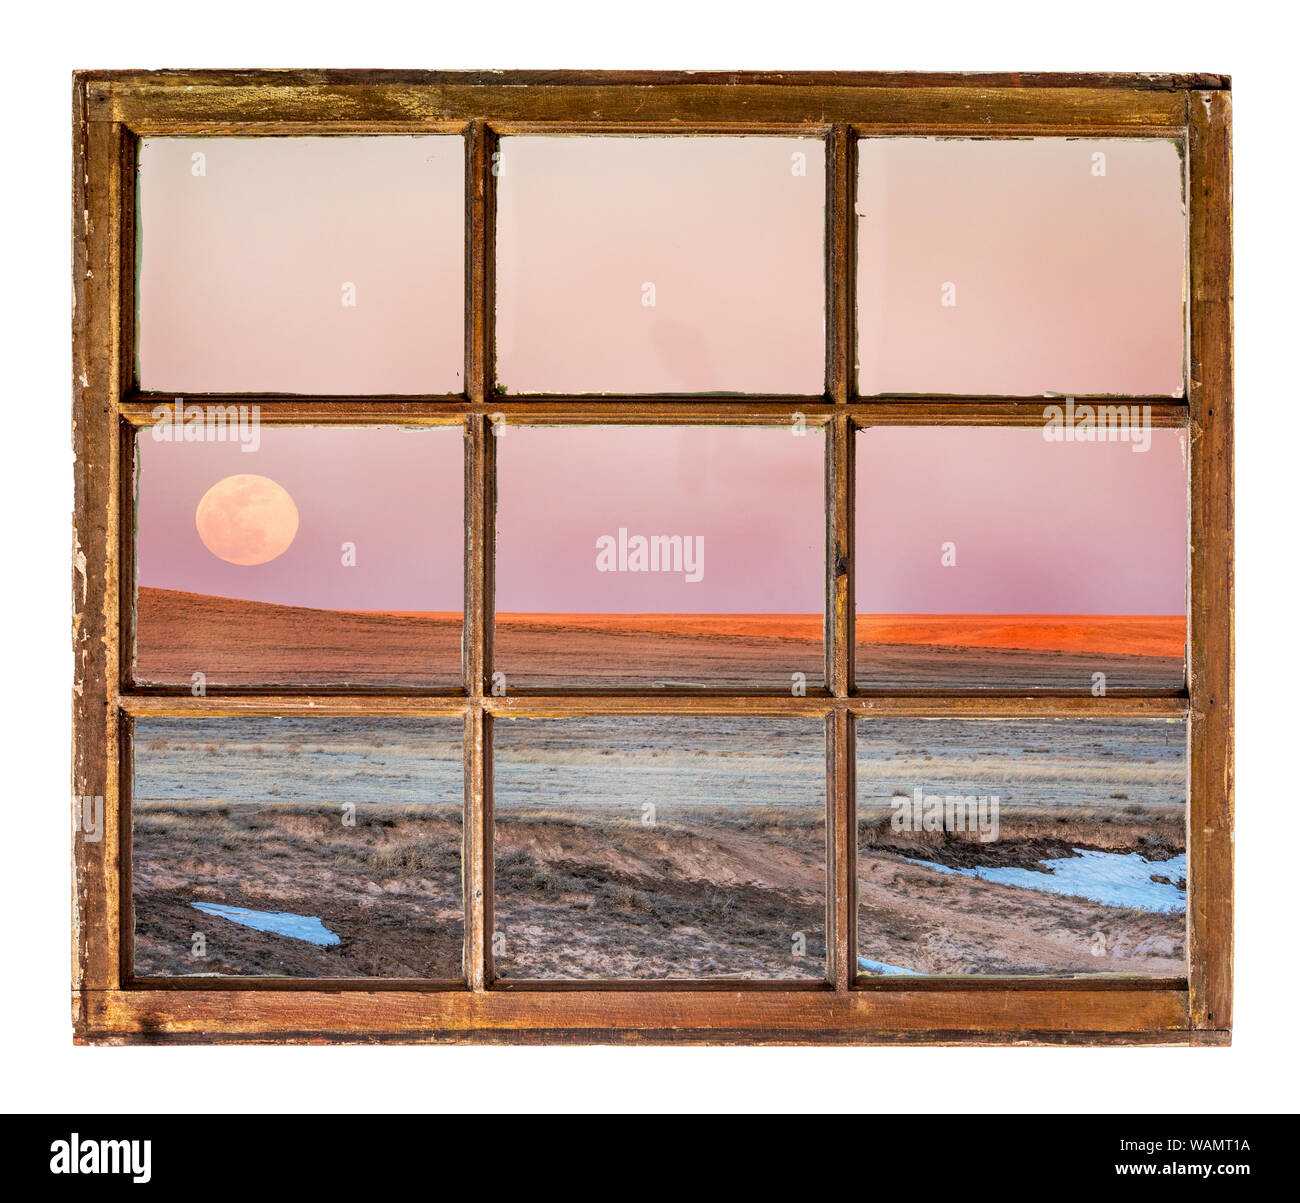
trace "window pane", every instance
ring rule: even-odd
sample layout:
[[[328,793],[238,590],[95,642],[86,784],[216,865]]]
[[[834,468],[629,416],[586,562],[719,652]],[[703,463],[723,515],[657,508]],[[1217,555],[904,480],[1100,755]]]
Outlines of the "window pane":
[[[132,868],[137,976],[226,975],[461,979],[463,911],[461,884],[462,725],[459,719],[404,720],[285,718],[140,719],[135,725],[132,812]]]
[[[785,692],[821,684],[824,553],[823,436],[819,429],[663,427],[508,427],[498,439],[498,527],[495,666],[504,688],[705,685],[750,686]]]
[[[395,685],[452,687],[459,684],[463,599],[463,436],[460,428],[293,428],[258,426],[245,411],[245,426],[228,425],[229,440],[185,442],[172,419],[139,434],[136,678],[144,683],[199,685]],[[188,408],[211,414],[220,406]]]
[[[139,376],[144,389],[195,392],[279,392],[333,394],[442,393],[463,391],[463,315],[464,143],[459,136],[390,137],[148,138],[141,143],[139,162]]]
[[[495,966],[499,976],[518,979],[825,978],[825,728],[821,720],[622,717],[493,721],[495,816]]]
[[[507,137],[501,141],[497,237],[497,379],[509,392],[725,392],[822,394],[824,386],[824,144],[818,139],[685,137]]]
[[[1041,139],[997,140],[890,138],[858,142],[858,352],[860,393],[1087,394],[1182,395],[1185,208],[1179,151],[1172,141]]]
[[[1144,427],[1140,421],[1120,431],[1128,442],[1047,441],[1052,430],[956,427],[872,428],[857,435],[857,680],[863,688],[1067,688],[1099,695],[1114,689],[1179,689],[1183,683],[1187,541],[1187,483],[1183,431]]]
[[[1180,977],[1186,975],[1186,727],[1181,721],[1133,720],[1126,722],[873,719],[857,723],[858,871],[858,968],[868,976],[896,974],[1078,975],[1109,974]]]

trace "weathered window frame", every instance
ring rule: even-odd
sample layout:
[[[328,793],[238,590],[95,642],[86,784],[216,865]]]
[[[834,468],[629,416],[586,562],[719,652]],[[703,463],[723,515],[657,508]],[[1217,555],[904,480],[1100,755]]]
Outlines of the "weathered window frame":
[[[75,830],[73,1019],[77,1040],[95,1043],[213,1041],[580,1041],[866,1043],[931,1042],[1225,1043],[1230,1039],[1232,970],[1232,343],[1230,83],[1221,76],[258,71],[246,72],[80,72],[74,77],[74,723],[73,800],[104,799],[104,837],[94,842]],[[1171,137],[1183,145],[1188,197],[1187,397],[1148,398],[1155,423],[1188,432],[1190,507],[1187,689],[1106,697],[872,693],[854,688],[853,430],[872,424],[1040,425],[1041,397],[856,397],[853,373],[855,138],[896,133],[1007,136]],[[463,425],[466,439],[465,691],[209,691],[141,689],[130,683],[133,438],[162,397],[141,392],[134,381],[134,171],[141,136],[458,132],[466,137],[466,394],[418,398],[257,396],[264,420],[288,424],[389,422]],[[780,420],[796,408],[827,431],[826,688],[804,697],[649,691],[491,696],[494,457],[490,421],[733,423]],[[491,717],[593,713],[807,714],[827,721],[828,964],[825,983],[508,983],[494,980],[491,956]],[[242,979],[131,980],[129,753],[132,722],[140,716],[295,715],[460,715],[465,721],[465,981],[456,983]],[[494,146],[500,133],[798,133],[827,139],[827,357],[822,398],[515,397],[495,394],[492,377]],[[1186,717],[1189,735],[1188,979],[854,979],[853,720],[868,715],[1043,717]]]

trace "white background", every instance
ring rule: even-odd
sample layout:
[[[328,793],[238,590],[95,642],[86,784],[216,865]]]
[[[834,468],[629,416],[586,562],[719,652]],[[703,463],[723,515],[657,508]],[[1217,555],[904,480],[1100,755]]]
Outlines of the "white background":
[[[896,6],[822,0],[800,5],[666,0],[644,5],[466,0],[461,5],[226,2],[214,4],[103,2],[11,5],[6,13],[2,293],[4,346],[3,573],[3,766],[0,825],[3,1104],[4,1110],[752,1110],[1295,1110],[1297,799],[1294,704],[1295,520],[1300,451],[1291,436],[1297,307],[1294,43],[1276,2],[1147,4],[1101,0],[1085,7],[962,1]],[[327,67],[1210,71],[1233,75],[1236,184],[1238,696],[1236,1041],[1231,1049],[1041,1049],[73,1048],[69,1012],[70,509],[70,73],[74,68]]]

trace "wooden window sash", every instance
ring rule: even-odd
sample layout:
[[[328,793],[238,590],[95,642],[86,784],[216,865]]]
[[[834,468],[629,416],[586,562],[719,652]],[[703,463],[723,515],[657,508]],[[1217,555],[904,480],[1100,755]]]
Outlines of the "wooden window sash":
[[[80,73],[74,83],[74,393],[76,473],[74,797],[103,796],[106,834],[98,844],[75,838],[74,1025],[78,1040],[579,1040],[870,1042],[949,1040],[1226,1043],[1231,1021],[1232,809],[1230,92],[1218,76],[671,75],[663,74],[324,72]],[[1113,692],[1104,699],[1049,691],[857,690],[854,680],[854,431],[873,425],[1041,426],[1044,398],[857,396],[854,365],[855,140],[897,133],[979,136],[1171,137],[1183,148],[1189,204],[1186,399],[1123,398],[1152,406],[1152,424],[1186,430],[1189,444],[1190,530],[1187,689]],[[265,423],[461,425],[465,435],[465,595],[463,684],[460,690],[210,688],[206,697],[131,682],[134,437],[168,395],[140,391],[134,380],[134,170],[140,136],[456,132],[466,139],[465,393],[408,397],[220,394],[221,400],[260,403]],[[802,699],[764,691],[522,690],[494,698],[488,689],[493,613],[495,454],[492,419],[528,424],[652,423],[737,425],[786,422],[796,408],[826,433],[825,687]],[[682,714],[821,716],[827,729],[827,960],[825,981],[497,981],[492,968],[491,728],[494,716]],[[130,727],[141,716],[296,715],[459,716],[464,722],[464,981],[131,978]],[[1189,727],[1187,979],[928,978],[855,980],[854,720],[875,715],[1010,718],[1182,717]],[[715,397],[498,395],[493,380],[495,183],[491,158],[502,133],[797,133],[826,139],[826,367],[824,395]]]

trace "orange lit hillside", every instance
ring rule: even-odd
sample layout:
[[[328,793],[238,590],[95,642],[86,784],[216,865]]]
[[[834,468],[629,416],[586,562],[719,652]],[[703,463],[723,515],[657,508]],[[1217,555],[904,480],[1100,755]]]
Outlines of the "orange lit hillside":
[[[431,654],[449,669],[458,664],[462,617],[456,612],[334,611],[281,605],[142,587],[137,596],[142,678],[166,681],[179,674],[187,681],[196,663],[230,681],[263,677],[272,666],[313,677],[330,672],[329,662],[337,658],[351,679],[361,661],[385,679],[409,671],[426,681]],[[1185,645],[1185,619],[1179,615],[919,615],[858,615],[857,640],[860,644],[975,648],[1181,659]],[[497,626],[504,632],[606,636],[629,634],[690,638],[790,640],[805,644],[822,641],[821,615],[508,613],[496,615]]]
[[[857,640],[864,643],[974,647],[1181,658],[1185,640],[1184,616],[1118,615],[858,615]],[[499,625],[540,628],[584,629],[603,632],[633,631],[683,635],[818,639],[823,635],[821,615],[683,614],[583,614],[515,613],[497,615]]]
[[[575,614],[553,613],[503,613],[496,616],[496,624],[505,626],[580,629],[609,633],[628,631],[681,635],[783,638],[805,640],[822,638],[823,622],[821,615],[723,614]]]
[[[1180,615],[858,615],[857,640],[863,643],[936,645],[1182,658],[1185,640],[1185,618]]]

